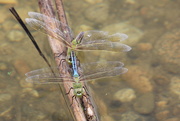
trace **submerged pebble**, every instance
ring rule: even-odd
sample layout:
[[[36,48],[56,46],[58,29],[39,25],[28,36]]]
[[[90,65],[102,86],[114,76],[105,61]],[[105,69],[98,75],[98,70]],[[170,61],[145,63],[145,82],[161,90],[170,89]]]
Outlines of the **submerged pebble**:
[[[103,3],[102,2],[104,1],[102,0],[83,0],[91,4]]]
[[[7,14],[4,14],[8,12],[7,11],[6,9],[1,9],[0,14],[1,15],[0,19],[0,23],[4,23],[7,17],[8,17]],[[3,1],[7,1],[9,0],[5,0]],[[0,2],[1,4],[1,0]]]
[[[11,108],[10,108],[12,104],[12,96],[9,94],[3,93],[5,94],[0,94],[0,116],[5,116],[8,112],[9,114],[9,112]]]
[[[171,80],[170,86],[170,90],[174,93],[178,95],[178,96],[180,100],[180,78],[176,77],[173,77]]]
[[[23,75],[31,70],[30,69],[30,68],[27,63],[23,60],[15,60],[13,64],[15,68],[18,73],[18,74]]]
[[[82,31],[85,31],[92,30],[94,29],[90,26],[83,24],[81,25],[75,28],[77,29],[75,31],[78,33]]]
[[[125,0],[125,2],[131,4],[135,4],[137,2],[134,0]]]
[[[15,21],[9,20],[7,20],[2,23],[2,27],[4,31],[2,32],[7,31],[7,33],[14,29],[18,29],[21,30],[21,29],[18,23],[13,22]],[[5,34],[6,36],[8,35],[6,34]],[[3,34],[4,34],[4,33],[3,32]]]
[[[0,70],[2,70],[3,71],[8,69],[7,65],[5,63],[1,62],[0,63]]]
[[[101,117],[101,121],[115,121],[113,118],[107,115],[102,115]]]
[[[124,22],[121,23],[113,24],[107,26],[101,29],[104,31],[109,31],[111,33],[117,33],[117,32],[126,34],[128,35],[128,39],[127,39],[121,43],[127,44],[131,46],[132,46],[140,41],[141,36],[142,38],[143,32],[141,30],[131,25]]]
[[[25,94],[22,95],[27,94],[29,94],[34,97],[39,97],[39,95],[38,91],[37,91],[32,88],[25,88],[21,91]]]
[[[16,4],[18,2],[15,0],[0,0],[0,3],[3,4]]]
[[[109,15],[109,9],[108,5],[104,3],[99,3],[101,4],[96,4],[91,6],[84,11],[84,15],[88,20],[93,22],[96,23],[101,23],[107,20],[107,19]]]
[[[12,96],[9,94],[0,94],[0,103],[5,102],[9,100],[11,100]]]
[[[155,104],[154,103],[154,95],[151,93],[148,93],[144,94],[138,98],[136,100],[133,106],[135,111],[136,111],[141,114],[148,114],[152,113],[152,112],[154,109]]]
[[[11,47],[12,46],[6,43],[2,43],[1,45],[0,43],[0,55],[11,55],[13,52],[13,48]],[[1,58],[2,61],[4,58]]]
[[[135,91],[129,88],[125,88],[127,89],[122,89],[115,93],[114,98],[120,101],[121,102],[129,102],[136,98]]]
[[[157,41],[155,45],[154,53],[159,61],[163,64],[163,68],[164,68],[168,71],[175,73],[180,73],[180,48],[179,50],[180,44],[180,29],[175,29],[173,30],[169,30],[171,31],[167,32],[160,37]]]
[[[180,118],[169,118],[167,119],[163,121],[179,121]]]
[[[24,80],[26,79],[21,79],[20,82],[20,86],[24,88],[32,88],[33,87],[33,83],[29,83]]]
[[[151,43],[140,43],[137,45],[137,49],[141,51],[148,51],[152,49],[153,48]]]
[[[24,35],[21,31],[17,30],[14,30],[10,31],[7,35],[8,39],[11,41],[18,42],[23,40],[24,36]]]
[[[150,81],[152,77],[152,72],[145,66],[129,66],[131,67],[127,67],[129,71],[125,74],[123,75],[122,76],[130,86],[141,93],[143,93],[152,92],[153,90],[153,86]]]
[[[120,115],[121,119],[121,121],[135,121],[139,119],[141,117],[135,113],[131,111],[128,112],[126,112]]]
[[[159,121],[163,121],[169,117],[170,113],[170,111],[169,110],[166,110],[156,113],[156,115],[155,115],[157,120]]]

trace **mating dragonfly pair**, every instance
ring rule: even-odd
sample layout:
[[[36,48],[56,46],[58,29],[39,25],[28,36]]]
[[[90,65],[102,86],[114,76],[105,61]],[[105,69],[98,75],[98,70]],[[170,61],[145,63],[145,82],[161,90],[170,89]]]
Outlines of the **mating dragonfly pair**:
[[[86,81],[96,80],[97,79],[110,77],[119,75],[127,72],[128,70],[129,69],[123,67],[124,65],[122,62],[118,61],[95,62],[88,63],[86,64],[82,64],[78,68],[77,62],[76,51],[82,51],[101,50],[115,52],[126,52],[132,50],[130,49],[132,48],[127,45],[120,43],[122,41],[128,38],[129,37],[125,34],[118,33],[110,35],[106,32],[93,30],[94,31],[88,31],[79,33],[77,37],[70,42],[66,42],[66,34],[71,34],[69,35],[73,36],[72,33],[71,28],[54,18],[51,18],[42,14],[34,12],[30,12],[28,13],[30,17],[31,18],[26,18],[26,23],[36,30],[40,30],[41,32],[50,36],[63,42],[66,47],[68,47],[68,56],[70,57],[71,65],[72,65],[71,70],[70,68],[72,77],[68,77],[62,74],[57,73],[53,74],[50,68],[45,68],[32,71],[31,71],[25,74],[27,76],[26,80],[28,82],[44,84],[53,83],[73,83],[74,96],[78,97],[82,97],[84,92],[83,86],[82,86],[81,82]],[[56,25],[56,27],[49,26],[43,21],[47,19],[50,24]],[[62,26],[66,27],[66,31],[61,31],[59,28]],[[56,73],[57,69],[58,68],[52,68]],[[83,73],[78,73],[81,72]]]

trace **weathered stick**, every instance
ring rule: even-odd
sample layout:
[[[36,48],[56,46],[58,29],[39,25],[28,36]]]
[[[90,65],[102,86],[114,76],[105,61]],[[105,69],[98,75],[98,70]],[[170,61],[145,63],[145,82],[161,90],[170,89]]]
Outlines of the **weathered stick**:
[[[87,100],[88,97],[90,99],[91,97],[85,92],[87,94],[85,94],[87,98],[84,98],[80,99],[81,105],[85,110],[84,109],[84,113],[85,115],[87,120],[92,121],[98,121],[98,118],[96,113],[96,109],[92,107],[94,106],[92,106],[93,104],[93,100]],[[55,0],[57,12],[59,19],[61,22],[66,24],[67,26],[68,24],[68,23],[64,9],[62,0]],[[67,35],[67,40],[69,43],[72,39],[70,35],[68,37]],[[68,31],[66,29],[68,28],[63,28],[62,26],[62,30]],[[82,83],[84,84],[84,87],[86,87],[86,83]],[[92,105],[89,105],[90,104]]]
[[[49,43],[53,52],[55,56],[58,56],[60,54],[62,55],[57,58],[55,58],[56,64],[59,65],[59,64],[62,60],[66,60],[66,56],[65,53],[67,52],[67,49],[62,42],[59,42],[62,40],[57,40],[51,37],[48,37]],[[52,6],[52,1],[50,0],[39,0],[39,6],[42,13],[52,18],[55,18],[55,13]],[[73,101],[73,105],[71,106],[73,111],[72,111],[76,120],[79,121],[86,121],[86,118],[83,111],[81,107],[78,103],[79,102]],[[67,24],[66,17],[65,19],[65,14],[63,8],[63,6],[62,5],[60,9],[60,6],[58,12],[60,14],[61,22],[65,22],[65,24]],[[64,88],[67,93],[72,86],[72,84],[66,83],[64,83]],[[64,65],[68,63],[62,63],[64,64],[60,64],[59,70],[61,73],[63,69],[64,71],[64,67],[68,67],[68,65]],[[74,95],[72,90],[67,96],[68,96],[69,102],[72,102],[72,98]],[[67,41],[69,41],[70,42],[72,38],[71,37],[68,33],[66,36]],[[62,26],[62,28],[59,28],[63,31],[66,31],[66,28]],[[49,23],[48,20],[44,20],[48,26]],[[68,73],[63,73],[70,77],[72,76]],[[52,23],[49,26],[58,28],[55,26],[57,25],[52,25]],[[63,52],[64,54],[62,54]],[[62,1],[61,2],[62,4]]]
[[[62,0],[55,0],[56,6],[58,17],[61,22],[66,24],[67,26],[68,24],[68,23],[64,9]],[[70,35],[67,35],[67,41],[70,42],[71,42],[72,39]],[[62,26],[61,29],[65,31],[68,31],[67,28],[66,28]]]

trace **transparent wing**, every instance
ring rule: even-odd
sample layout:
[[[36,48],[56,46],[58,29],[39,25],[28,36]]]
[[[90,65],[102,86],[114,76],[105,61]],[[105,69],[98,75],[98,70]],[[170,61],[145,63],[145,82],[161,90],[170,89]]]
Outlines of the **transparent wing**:
[[[82,72],[84,76],[93,74],[106,71],[109,70],[111,70],[115,68],[116,67],[123,67],[124,65],[122,62],[118,61],[97,61],[99,62],[94,62],[82,64],[80,66],[80,73]]]
[[[122,41],[128,38],[129,37],[125,34],[118,33],[111,35],[110,36],[107,32],[99,31],[86,31],[88,32],[83,32],[85,33],[83,39],[80,44],[77,45],[77,50],[79,51],[83,51],[98,50],[102,50],[116,52],[126,52],[131,50],[131,47],[127,45],[120,43],[120,41]]]
[[[77,46],[77,50],[80,51],[85,51],[100,50],[108,51],[117,52],[126,52],[131,50],[131,47],[125,44],[124,44],[117,42],[112,42],[108,41],[108,42],[105,40],[97,40],[95,41],[94,41],[89,44],[78,44]]]
[[[114,42],[118,42],[126,40],[128,37],[127,35],[122,33],[118,33],[112,34],[113,35],[108,34],[108,32],[93,30],[89,31],[85,31],[84,33],[84,37],[82,41],[82,44],[88,43],[88,44],[92,42],[90,41],[103,40]]]
[[[38,30],[45,34],[46,34],[52,37],[61,41],[65,44],[70,47],[71,46],[70,43],[68,43],[65,39],[67,34],[70,34],[72,38],[72,32],[69,26],[66,25],[54,18],[51,18],[45,15],[39,13],[33,12],[29,12],[28,15],[32,18],[26,18],[25,20],[27,24],[36,30]],[[67,31],[62,31],[60,30],[61,26],[65,27],[66,28],[65,30]],[[48,26],[45,22],[44,21],[48,22]]]
[[[80,74],[80,80],[83,81],[88,81],[101,78],[109,77],[119,75],[123,73],[127,72],[127,69],[122,67],[124,64],[118,61],[110,61],[106,62],[96,62],[85,64],[81,64],[81,68],[78,69],[78,70]],[[31,71],[25,74],[27,76],[26,80],[27,82],[36,83],[44,84],[55,83],[71,83],[75,81],[70,77],[68,77],[61,75],[60,77],[59,73],[55,73],[55,75],[53,74],[49,68],[42,68],[44,69],[40,69],[32,71]],[[57,68],[52,68],[54,72],[57,72]],[[66,81],[62,81],[62,79],[64,80]]]
[[[66,28],[64,29],[66,30],[61,32],[64,34],[70,34],[71,36],[72,37],[73,37],[73,33],[70,27],[67,25],[63,23],[55,18],[52,18],[40,13],[34,12],[28,12],[28,14],[30,17],[40,21],[44,22],[44,20],[48,20],[45,22],[47,22],[51,25],[55,25],[58,30],[62,27]]]
[[[65,76],[58,74],[60,73],[55,73],[53,74],[50,68],[42,68],[44,69],[39,69],[31,71],[25,74],[27,76],[26,81],[32,83],[42,84],[57,83],[68,83],[73,82],[73,79],[70,77]],[[57,72],[57,69],[59,68],[52,68],[54,72]],[[63,81],[64,80],[66,81]]]
[[[105,61],[101,62],[96,62],[88,64],[85,64],[81,65],[82,76],[81,74],[80,79],[80,81],[89,81],[97,79],[110,77],[120,75],[127,72],[128,70],[127,68],[123,68],[124,64],[122,62],[118,61]]]
[[[116,67],[111,70],[108,70],[104,71],[89,75],[85,76],[82,76],[80,79],[80,81],[91,81],[97,79],[106,78],[120,75],[125,73],[129,70],[126,68],[120,67]]]

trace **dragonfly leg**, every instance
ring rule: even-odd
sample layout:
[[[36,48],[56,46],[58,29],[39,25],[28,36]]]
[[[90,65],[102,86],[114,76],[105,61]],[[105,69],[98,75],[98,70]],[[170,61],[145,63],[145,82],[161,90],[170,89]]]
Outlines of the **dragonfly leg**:
[[[72,89],[74,89],[72,86],[66,94],[67,96],[69,94]]]
[[[66,63],[66,59],[61,59],[59,64],[58,67],[60,67],[65,61]]]
[[[91,102],[90,98],[85,95],[83,95],[82,98],[85,97],[87,99],[88,103],[89,104],[94,108],[93,104]]]
[[[87,88],[88,87],[84,86],[83,87],[87,95],[90,97],[89,92],[88,94]]]
[[[76,98],[74,94],[72,97],[72,102],[70,106],[70,108],[73,104],[73,98]]]
[[[75,95],[75,99],[78,104],[78,108],[79,106],[79,104],[76,96]]]
[[[54,53],[54,58],[58,58],[62,55],[64,54],[65,57],[66,55],[64,51],[61,53]]]
[[[61,57],[62,55],[66,56],[65,52],[64,51],[61,53],[54,53],[54,59]],[[60,66],[62,62],[61,61],[63,61],[64,63],[65,59],[61,59],[59,64],[58,68]]]
[[[80,61],[81,60],[77,59],[77,66],[80,67]]]
[[[58,67],[62,66],[62,70],[63,68],[62,73],[66,73],[69,72],[70,74],[71,70],[69,70],[69,65],[68,67],[66,61],[67,63],[67,59],[61,59],[59,63]],[[66,55],[64,51],[61,53],[54,53],[54,58],[58,58],[63,55],[66,56]]]
[[[79,104],[76,96],[74,95],[72,98],[72,102],[70,106],[70,108],[73,104],[73,97],[75,99],[78,104],[78,108],[79,106]]]

